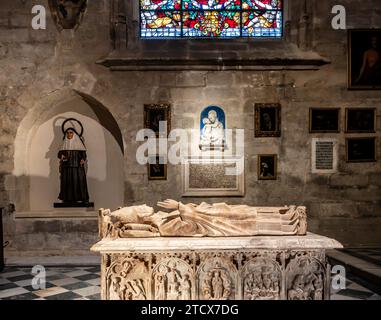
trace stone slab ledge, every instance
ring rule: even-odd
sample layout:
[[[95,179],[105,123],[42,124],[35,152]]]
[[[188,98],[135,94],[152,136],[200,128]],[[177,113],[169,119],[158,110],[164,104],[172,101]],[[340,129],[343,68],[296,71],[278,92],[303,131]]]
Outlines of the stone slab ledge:
[[[310,233],[305,236],[263,236],[243,237],[195,238],[183,237],[185,238],[177,237],[171,238],[167,237],[149,238],[104,239],[93,246],[91,250],[96,252],[119,253],[117,252],[136,251],[140,252],[149,251],[172,251],[176,250],[180,251],[185,250],[249,250],[256,249],[281,250],[334,249],[343,247],[339,242],[333,239]]]

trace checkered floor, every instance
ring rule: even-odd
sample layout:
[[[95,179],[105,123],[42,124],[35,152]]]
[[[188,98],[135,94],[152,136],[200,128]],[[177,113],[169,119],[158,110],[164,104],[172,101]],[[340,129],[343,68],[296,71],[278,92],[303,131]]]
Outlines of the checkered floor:
[[[99,267],[56,267],[46,268],[46,276],[45,289],[33,289],[32,282],[33,277],[31,268],[21,268],[9,267],[4,269],[0,276],[0,299],[31,300],[100,300],[100,271]]]
[[[347,249],[343,249],[342,251],[346,253],[366,261],[377,265],[381,267],[381,248],[363,248],[359,249],[355,248],[349,248]]]
[[[33,289],[32,284],[33,275],[31,273],[31,268],[25,268],[7,267],[0,275],[0,299],[27,300],[100,300],[100,272],[99,267],[51,267],[46,269],[46,289]],[[381,297],[368,289],[363,285],[360,285],[355,276],[347,275],[346,290],[335,290],[332,295],[332,300],[381,300]],[[360,282],[364,284],[364,280]]]
[[[331,295],[331,300],[381,300],[381,296],[375,293],[369,289],[365,286],[366,282],[364,279],[360,279],[350,274],[347,274],[346,285],[346,289],[336,290],[332,290]]]

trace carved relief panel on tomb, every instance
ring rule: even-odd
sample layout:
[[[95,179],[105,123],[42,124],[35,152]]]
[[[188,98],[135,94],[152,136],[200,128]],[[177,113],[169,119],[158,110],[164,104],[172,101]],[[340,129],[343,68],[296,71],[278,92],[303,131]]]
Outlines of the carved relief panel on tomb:
[[[281,272],[279,264],[275,261],[267,258],[258,258],[250,260],[246,263],[243,269],[241,281],[242,281],[243,297],[244,300],[280,300],[281,284]]]
[[[212,300],[224,300],[235,299],[236,281],[236,269],[228,259],[218,258],[209,258],[201,265],[198,274],[198,291],[199,299]]]
[[[107,279],[106,277],[108,291],[106,294],[108,300],[147,300],[147,294],[148,282],[147,275],[149,271],[147,266],[147,262],[139,259],[125,258],[121,256],[117,261],[113,263],[107,271]]]
[[[287,277],[286,283],[287,287],[287,300],[323,300],[324,296],[325,282],[325,271],[323,266],[317,259],[307,256],[300,256],[291,261],[287,267],[286,273]]]
[[[193,272],[190,266],[185,261],[175,258],[170,258],[162,261],[153,269],[152,280],[153,298],[156,300],[189,300],[193,299],[193,290],[194,286],[193,279]]]

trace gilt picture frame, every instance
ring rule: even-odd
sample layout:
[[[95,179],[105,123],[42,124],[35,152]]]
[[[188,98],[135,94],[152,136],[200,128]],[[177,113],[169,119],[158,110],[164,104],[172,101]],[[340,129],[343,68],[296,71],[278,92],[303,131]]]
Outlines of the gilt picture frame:
[[[255,105],[255,137],[281,137],[281,105],[278,103],[259,103]]]

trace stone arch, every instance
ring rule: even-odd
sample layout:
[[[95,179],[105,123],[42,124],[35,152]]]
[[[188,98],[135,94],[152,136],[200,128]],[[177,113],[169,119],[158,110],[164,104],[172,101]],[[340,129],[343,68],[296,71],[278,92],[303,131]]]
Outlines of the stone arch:
[[[13,178],[15,179],[14,190],[10,190],[11,199],[15,203],[17,211],[48,211],[53,209],[53,204],[57,199],[59,188],[59,180],[56,154],[62,140],[61,126],[63,119],[70,117],[76,117],[84,123],[86,144],[88,152],[89,163],[88,168],[88,183],[91,200],[95,202],[95,207],[103,207],[116,208],[124,203],[124,176],[123,172],[124,152],[124,145],[121,130],[112,113],[99,101],[87,94],[69,89],[62,89],[54,92],[40,99],[36,105],[31,108],[19,125],[15,141],[15,148]]]

